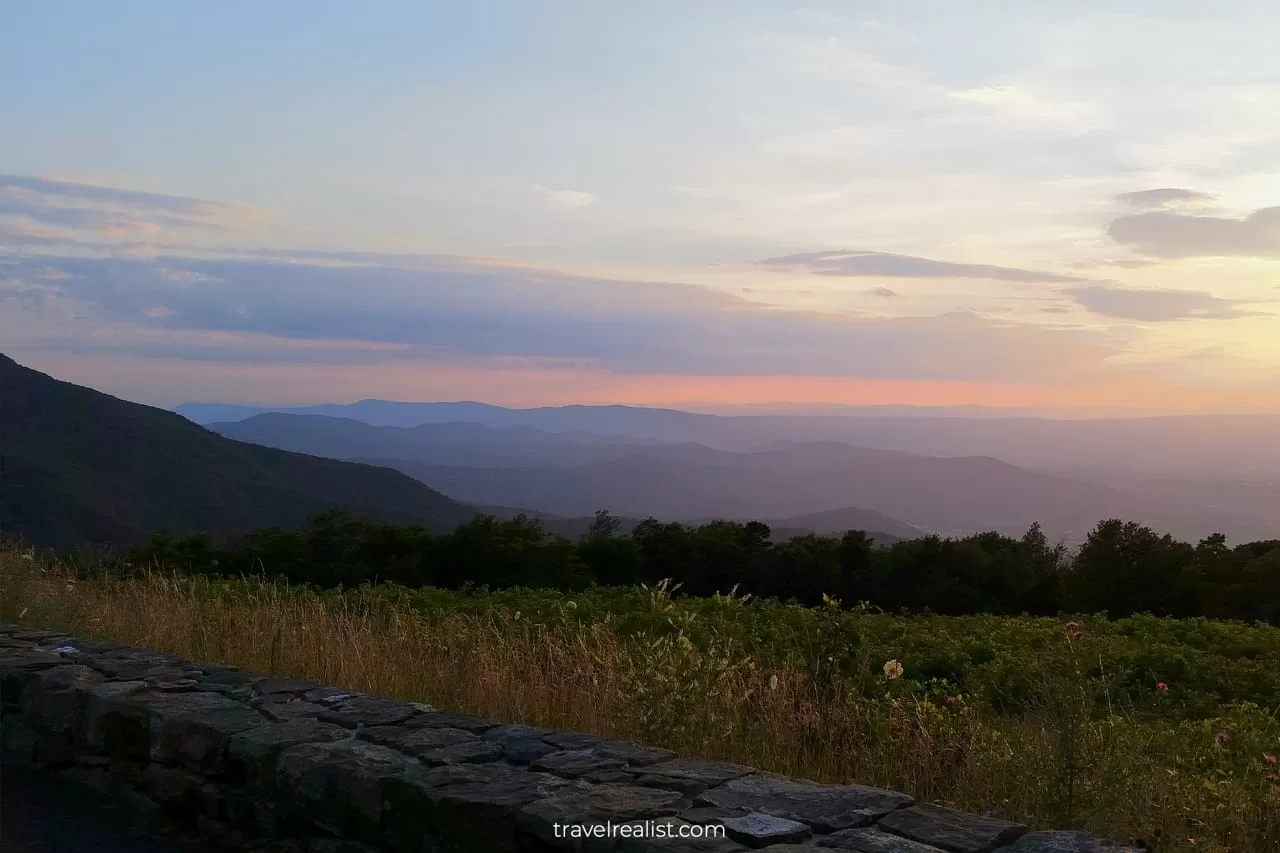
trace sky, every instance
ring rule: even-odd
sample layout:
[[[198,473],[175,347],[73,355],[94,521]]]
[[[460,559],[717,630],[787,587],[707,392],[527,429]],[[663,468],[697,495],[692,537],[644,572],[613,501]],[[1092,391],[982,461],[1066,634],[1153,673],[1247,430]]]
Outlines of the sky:
[[[701,407],[773,404],[976,406],[1082,412],[1280,411],[1280,4],[1247,0],[780,2],[745,0],[370,2],[95,3],[0,0],[0,330],[0,351],[35,368],[133,400],[168,406],[191,400],[283,404],[363,399],[478,400],[516,406],[582,402]]]

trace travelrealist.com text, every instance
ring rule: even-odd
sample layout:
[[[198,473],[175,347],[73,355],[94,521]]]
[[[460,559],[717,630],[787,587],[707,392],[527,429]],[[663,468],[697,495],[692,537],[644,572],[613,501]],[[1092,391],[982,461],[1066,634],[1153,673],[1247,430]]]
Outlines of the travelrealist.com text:
[[[619,824],[611,823],[569,824],[553,823],[553,833],[556,838],[635,838],[639,839],[652,838],[725,838],[725,827],[714,825],[703,825],[652,820],[645,820]]]

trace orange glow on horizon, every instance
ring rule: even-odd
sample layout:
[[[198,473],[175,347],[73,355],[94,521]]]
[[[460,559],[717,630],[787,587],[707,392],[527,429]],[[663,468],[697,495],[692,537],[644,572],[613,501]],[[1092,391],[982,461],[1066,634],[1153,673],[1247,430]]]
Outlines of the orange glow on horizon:
[[[91,358],[64,354],[51,354],[17,360],[62,380],[85,385],[125,398],[165,406],[196,400],[273,405],[304,405],[322,402],[344,403],[366,398],[412,401],[479,401],[514,407],[576,404],[622,404],[659,407],[794,404],[956,406],[1011,408],[1146,410],[1152,413],[1233,411],[1280,412],[1280,393],[1254,390],[1172,385],[1137,372],[1089,383],[1054,385],[987,382],[796,376],[694,376],[615,373],[595,368],[544,367],[521,362],[445,363],[395,362],[367,365],[336,365],[293,363],[188,362],[127,357]]]

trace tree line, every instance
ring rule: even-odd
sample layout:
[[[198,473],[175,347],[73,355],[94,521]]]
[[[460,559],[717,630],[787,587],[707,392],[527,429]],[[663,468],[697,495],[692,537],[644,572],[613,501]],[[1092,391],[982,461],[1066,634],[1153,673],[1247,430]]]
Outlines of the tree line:
[[[1106,613],[1116,618],[1144,612],[1160,615],[1280,622],[1280,539],[1228,546],[1220,533],[1190,545],[1139,524],[1112,519],[1099,522],[1077,553],[1050,542],[1036,524],[1019,538],[992,532],[957,538],[929,536],[881,547],[860,530],[837,536],[803,535],[778,543],[765,523],[719,521],[697,526],[646,519],[629,534],[620,534],[618,520],[602,510],[587,534],[576,540],[549,533],[539,521],[522,516],[506,521],[482,515],[446,534],[433,534],[418,526],[380,523],[336,511],[321,515],[304,529],[266,528],[220,542],[205,534],[178,536],[162,531],[116,566],[157,566],[216,575],[263,574],[325,588],[384,582],[410,587],[527,587],[577,591],[593,585],[624,586],[670,579],[681,584],[684,594],[707,595],[730,590],[815,606],[826,595],[848,603],[865,602],[887,611],[1052,615],[1065,612]]]

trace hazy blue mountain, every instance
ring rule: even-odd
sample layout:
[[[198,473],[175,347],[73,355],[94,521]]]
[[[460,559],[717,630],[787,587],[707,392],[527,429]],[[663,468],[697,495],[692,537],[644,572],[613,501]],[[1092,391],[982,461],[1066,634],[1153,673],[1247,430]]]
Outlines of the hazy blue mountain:
[[[574,465],[619,458],[634,452],[638,448],[658,443],[653,440],[601,435],[579,431],[550,432],[526,426],[496,428],[478,424],[454,422],[425,424],[413,427],[373,426],[355,419],[284,413],[265,413],[239,421],[209,424],[208,428],[223,436],[287,450],[342,459],[389,458],[484,467],[517,467],[527,465]]]
[[[571,467],[486,468],[430,464],[392,459],[368,460],[398,469],[457,499],[475,503],[528,507],[566,517],[585,516],[602,507],[627,517],[781,519],[828,512],[833,507],[856,506],[929,532],[960,534],[990,530],[1019,534],[1035,521],[1050,534],[1078,542],[1100,519],[1114,517],[1137,520],[1191,539],[1221,530],[1234,539],[1273,536],[1274,525],[1238,521],[1233,515],[1177,501],[1026,470],[989,457],[938,458],[825,443],[740,454],[691,445],[651,447],[620,459]]]
[[[478,403],[402,403],[367,400],[348,405],[322,405],[286,411],[351,418],[375,425],[410,425],[464,421],[497,428],[525,426],[551,432],[578,431],[678,443],[691,442],[722,450],[745,451],[777,441],[836,441],[865,447],[934,456],[992,456],[1023,467],[1102,476],[1122,472],[1147,475],[1231,479],[1280,478],[1280,415],[1198,415],[1137,418],[1061,419],[1018,417],[949,417],[878,415],[714,415],[629,406],[574,406],[513,409]],[[179,412],[200,423],[243,419],[272,409],[191,403],[178,407]]]

